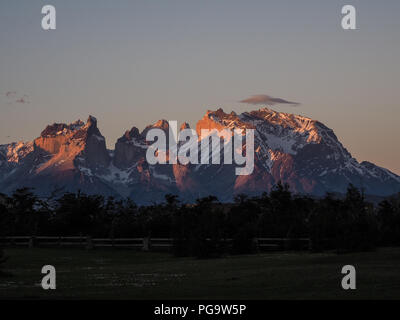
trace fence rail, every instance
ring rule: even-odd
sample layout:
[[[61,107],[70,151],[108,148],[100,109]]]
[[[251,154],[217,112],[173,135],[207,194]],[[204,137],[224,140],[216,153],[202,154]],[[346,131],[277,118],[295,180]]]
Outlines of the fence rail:
[[[35,237],[23,236],[14,236],[12,237],[0,237],[0,246],[7,247],[27,247],[31,248],[36,247],[80,247],[88,249],[99,248],[128,248],[146,251],[168,250],[173,247],[173,238],[95,238],[79,236],[70,237],[62,236],[57,237],[51,236],[39,236]],[[311,249],[311,240],[308,238],[254,238],[254,245],[260,250],[274,250],[278,251],[291,249],[295,248],[305,250]],[[228,245],[232,243],[232,239],[223,239]]]

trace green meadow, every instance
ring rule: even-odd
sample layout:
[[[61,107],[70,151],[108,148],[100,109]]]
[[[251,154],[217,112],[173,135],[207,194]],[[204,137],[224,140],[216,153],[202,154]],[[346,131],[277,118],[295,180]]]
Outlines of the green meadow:
[[[87,251],[82,249],[8,248],[4,250],[8,259],[2,269],[0,277],[0,299],[400,299],[400,248],[382,248],[372,252],[347,254],[295,252],[262,253],[253,255],[229,256],[217,259],[176,258],[168,253],[142,252],[127,250],[97,250]],[[355,265],[357,272],[357,290],[342,290],[341,285],[341,267],[348,264]],[[43,290],[40,285],[42,277],[41,268],[45,265],[53,265],[56,269],[56,290]]]

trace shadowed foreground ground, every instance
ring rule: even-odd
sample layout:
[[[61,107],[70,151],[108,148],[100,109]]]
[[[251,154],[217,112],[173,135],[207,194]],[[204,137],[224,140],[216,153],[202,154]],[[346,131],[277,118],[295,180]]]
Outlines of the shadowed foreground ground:
[[[31,299],[48,298],[141,299],[303,299],[400,299],[400,248],[380,249],[374,252],[340,255],[328,253],[315,254],[307,253],[270,253],[242,256],[233,256],[212,260],[200,260],[189,258],[175,258],[166,253],[145,253],[126,250],[100,250],[88,251],[77,249],[6,249],[6,254],[9,258],[2,273],[13,274],[0,277],[0,298],[24,298]],[[344,291],[341,287],[341,267],[346,264],[354,264],[357,270],[357,291]],[[57,290],[46,291],[41,288],[41,267],[46,264],[54,265],[57,271]]]

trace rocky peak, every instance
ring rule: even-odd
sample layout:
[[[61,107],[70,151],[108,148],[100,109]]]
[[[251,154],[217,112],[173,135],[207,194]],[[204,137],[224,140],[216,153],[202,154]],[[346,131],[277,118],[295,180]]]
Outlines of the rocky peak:
[[[200,136],[202,129],[214,130],[212,129],[220,130],[238,128],[254,128],[253,125],[242,121],[238,115],[234,112],[229,113],[225,113],[221,107],[215,111],[208,110],[202,119],[197,122],[196,127],[197,134]]]
[[[97,119],[94,117],[90,115],[85,125],[81,127],[78,128],[75,132],[72,138],[76,140],[84,140],[86,141],[89,137],[94,136],[99,140],[104,140],[104,138],[100,132],[97,126]]]
[[[84,157],[87,165],[91,167],[101,166],[104,167],[108,166],[111,160],[108,152],[106,148],[105,139],[100,132],[97,126],[97,119],[90,115],[85,126],[76,133],[73,137],[75,139],[80,138],[85,141],[85,145],[82,154]]]
[[[275,125],[279,125],[283,127],[288,127],[299,130],[306,130],[313,129],[318,121],[313,120],[310,118],[298,115],[279,112],[266,108],[261,108],[261,109],[248,112],[244,112],[241,116],[243,118],[252,118],[266,121],[270,123]]]
[[[186,122],[184,122],[180,127],[180,131],[184,130],[185,129],[190,129],[190,125]]]
[[[140,134],[138,128],[134,127],[133,126],[131,130],[127,130],[122,137],[118,139],[118,142],[126,142],[131,141],[135,139],[139,139],[140,138]]]
[[[150,127],[155,128],[159,128],[164,130],[168,130],[169,128],[169,124],[167,120],[162,119],[160,120],[159,120],[154,124]]]
[[[61,172],[63,167],[66,170],[77,167],[89,167],[94,168],[108,166],[110,161],[110,157],[105,144],[105,139],[100,132],[97,126],[97,119],[90,115],[85,125],[80,119],[69,125],[63,124],[54,124],[46,128],[40,137],[34,140],[35,149],[39,151],[45,152],[53,157],[38,169],[40,172],[57,168]]]
[[[90,115],[89,116],[87,122],[87,124],[91,126],[91,125],[96,126],[97,126],[97,120],[94,116]]]
[[[44,137],[55,136],[59,133],[62,133],[65,128],[67,128],[67,125],[62,123],[55,123],[51,125],[49,125],[41,132],[41,136]]]
[[[162,119],[160,120],[159,120],[155,123],[151,125],[149,125],[142,131],[141,135],[142,139],[145,139],[148,131],[155,128],[158,128],[162,130],[166,133],[167,137],[169,134],[169,124],[167,120]]]
[[[134,127],[130,130],[126,131],[123,136],[118,139],[115,146],[113,161],[114,166],[120,169],[125,169],[131,167],[142,157],[144,156],[145,149],[147,148],[146,144],[144,140],[145,136],[144,132],[152,127],[148,126],[140,135],[138,128]]]
[[[305,139],[304,143],[308,142],[320,143],[324,136],[331,135],[331,130],[317,121],[310,118],[298,115],[279,112],[266,108],[261,108],[261,109],[243,113],[239,116],[242,121],[253,124],[261,132],[282,136],[290,136]]]
[[[71,132],[71,131],[75,131],[78,130],[84,126],[84,122],[80,121],[82,120],[78,120],[70,124],[60,123],[53,123],[52,125],[48,125],[41,133],[40,137],[54,137],[60,135],[65,135]]]

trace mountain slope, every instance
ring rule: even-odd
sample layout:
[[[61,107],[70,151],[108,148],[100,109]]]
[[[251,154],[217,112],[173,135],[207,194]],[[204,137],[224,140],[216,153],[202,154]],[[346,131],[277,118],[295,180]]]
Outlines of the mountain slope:
[[[103,183],[97,176],[103,172],[109,166],[111,159],[105,145],[105,140],[97,127],[97,120],[90,116],[86,124],[80,121],[69,125],[63,124],[54,124],[46,127],[39,137],[32,142],[6,145],[1,146],[0,152],[5,160],[0,167],[0,191],[7,193],[21,187],[32,187],[40,194],[47,194],[55,190],[66,191],[75,191],[80,190],[84,192],[117,194],[108,185]]]
[[[86,123],[79,120],[71,124],[55,124],[48,126],[36,140],[26,143],[14,143],[0,146],[0,192],[10,193],[17,188],[25,186],[34,188],[40,194],[47,195],[57,190],[60,192],[80,190],[84,192],[126,197],[131,197],[139,203],[148,203],[161,201],[166,193],[178,193],[185,201],[192,201],[198,197],[214,194],[222,201],[230,201],[235,194],[244,193],[252,195],[267,191],[279,181],[288,183],[294,192],[321,195],[327,192],[344,193],[349,183],[364,188],[366,194],[385,196],[400,191],[400,177],[386,169],[377,166],[369,162],[357,162],[340,142],[332,130],[320,122],[302,116],[277,112],[266,108],[239,114],[233,113],[227,114],[221,109],[214,111],[208,111],[195,127],[199,137],[202,129],[255,129],[254,149],[255,153],[253,173],[247,176],[237,176],[235,172],[236,164],[162,164],[150,165],[146,160],[146,151],[151,143],[145,140],[148,129],[157,128],[165,132],[168,140],[170,127],[168,121],[160,120],[147,127],[141,132],[135,127],[125,132],[115,145],[115,151],[106,150],[105,140],[97,126],[97,120],[91,115]],[[189,125],[184,123],[179,130],[188,129]],[[201,152],[202,145],[199,138],[198,147]],[[224,151],[222,148],[220,155],[223,160]],[[169,155],[166,150],[167,160]]]

